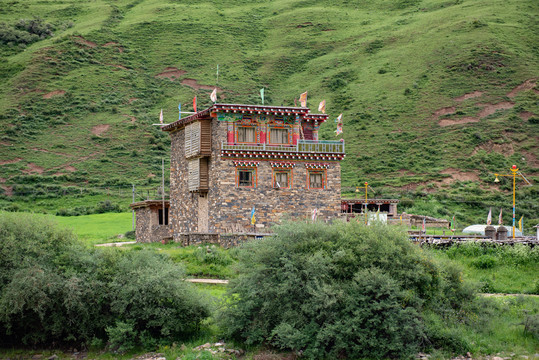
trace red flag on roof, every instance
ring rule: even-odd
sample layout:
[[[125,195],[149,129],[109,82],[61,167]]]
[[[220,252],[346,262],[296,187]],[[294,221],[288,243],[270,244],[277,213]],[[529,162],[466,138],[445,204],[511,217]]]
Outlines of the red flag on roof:
[[[194,112],[197,112],[197,99],[196,94],[193,99],[193,106]]]

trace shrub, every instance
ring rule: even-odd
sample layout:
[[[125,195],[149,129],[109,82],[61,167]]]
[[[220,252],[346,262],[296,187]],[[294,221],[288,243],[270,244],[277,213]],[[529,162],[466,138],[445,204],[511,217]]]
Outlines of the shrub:
[[[78,244],[71,232],[58,228],[50,220],[26,214],[0,213],[0,346],[27,344],[31,345],[56,344],[95,344],[108,339],[119,350],[124,351],[143,342],[147,344],[153,339],[178,339],[196,332],[201,321],[209,315],[208,305],[195,291],[193,286],[184,281],[185,273],[166,256],[142,251],[127,253],[86,248]]]
[[[497,263],[497,262],[496,258],[490,255],[483,255],[472,261],[471,265],[479,269],[486,269],[493,268]]]
[[[417,351],[424,339],[425,329],[420,312],[425,307],[438,311],[442,307],[451,310],[470,301],[471,294],[463,284],[458,270],[434,263],[408,241],[406,235],[396,229],[380,225],[367,227],[353,223],[331,225],[298,223],[286,224],[277,228],[275,237],[247,244],[239,252],[239,277],[230,283],[226,306],[219,319],[228,336],[242,340],[249,344],[267,342],[279,348],[300,352],[308,358],[377,358],[406,356]]]

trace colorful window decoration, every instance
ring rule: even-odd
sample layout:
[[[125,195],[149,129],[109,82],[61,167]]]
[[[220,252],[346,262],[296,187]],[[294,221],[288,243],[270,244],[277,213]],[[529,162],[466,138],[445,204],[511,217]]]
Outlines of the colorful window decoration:
[[[269,143],[272,144],[277,144],[281,145],[284,144],[286,145],[291,143],[291,138],[292,132],[290,127],[270,127],[269,136]]]
[[[327,170],[331,164],[328,163],[306,163],[305,166],[307,170],[307,189],[325,189],[327,186]]]
[[[236,167],[236,173],[235,180],[237,187],[255,188],[257,184],[257,167],[260,163],[257,161],[242,161],[238,160],[233,162]]]
[[[238,126],[237,129],[237,143],[255,143],[257,142],[256,131],[256,127],[252,126]]]

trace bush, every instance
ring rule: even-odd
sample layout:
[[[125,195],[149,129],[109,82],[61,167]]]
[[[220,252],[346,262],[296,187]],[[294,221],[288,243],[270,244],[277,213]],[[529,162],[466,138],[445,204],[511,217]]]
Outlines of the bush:
[[[66,344],[90,345],[108,340],[121,352],[143,342],[147,345],[151,339],[162,339],[173,340],[188,336],[197,331],[201,321],[209,315],[208,305],[195,291],[193,286],[184,281],[185,273],[166,256],[143,251],[133,252],[120,252],[86,248],[78,244],[71,232],[58,228],[50,220],[26,214],[0,213],[0,346]]]
[[[471,265],[479,269],[486,269],[493,268],[497,263],[497,259],[494,257],[490,255],[483,255],[472,261]]]
[[[331,225],[298,223],[286,224],[277,228],[275,237],[246,244],[240,252],[239,277],[230,283],[225,309],[219,319],[228,336],[253,344],[265,342],[282,349],[290,349],[311,358],[375,358],[407,356],[416,352],[425,339],[426,330],[421,317],[422,308],[430,308],[439,314],[448,309],[452,310],[470,301],[472,295],[463,284],[458,269],[433,263],[416,247],[409,243],[405,234],[396,229],[380,225],[367,227],[353,223]]]

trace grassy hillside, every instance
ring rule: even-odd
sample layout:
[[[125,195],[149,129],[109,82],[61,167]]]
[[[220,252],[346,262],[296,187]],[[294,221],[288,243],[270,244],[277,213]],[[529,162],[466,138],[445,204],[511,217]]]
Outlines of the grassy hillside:
[[[379,196],[399,196],[406,211],[448,217],[456,213],[462,222],[481,221],[490,206],[504,207],[508,224],[511,204],[510,183],[503,178],[501,186],[492,184],[494,171],[507,173],[514,163],[536,184],[539,179],[538,103],[539,55],[538,2],[531,0],[382,0],[364,1],[330,0],[311,2],[296,0],[258,1],[96,0],[91,2],[18,0],[0,3],[0,39],[9,39],[0,44],[0,77],[3,85],[0,89],[0,185],[4,191],[2,207],[37,208],[50,212],[59,207],[75,208],[77,201],[96,202],[108,198],[113,187],[124,207],[131,200],[131,183],[148,190],[159,186],[162,157],[168,163],[169,138],[150,124],[155,123],[162,107],[166,123],[177,119],[178,102],[189,112],[192,98],[197,94],[199,109],[210,104],[209,93],[217,84],[220,102],[259,103],[259,88],[266,87],[266,104],[292,105],[300,93],[309,90],[308,105],[315,109],[319,101],[325,98],[331,119],[343,112],[347,156],[343,163],[343,185],[350,196],[355,186],[368,180]],[[539,223],[539,186],[520,187],[517,196],[517,216],[524,215],[528,226]],[[13,41],[14,30],[22,31],[19,21],[37,16],[50,26],[54,35],[23,45],[25,39]],[[320,134],[327,139],[335,139],[332,120],[323,126]],[[216,66],[220,77],[216,85]]]

